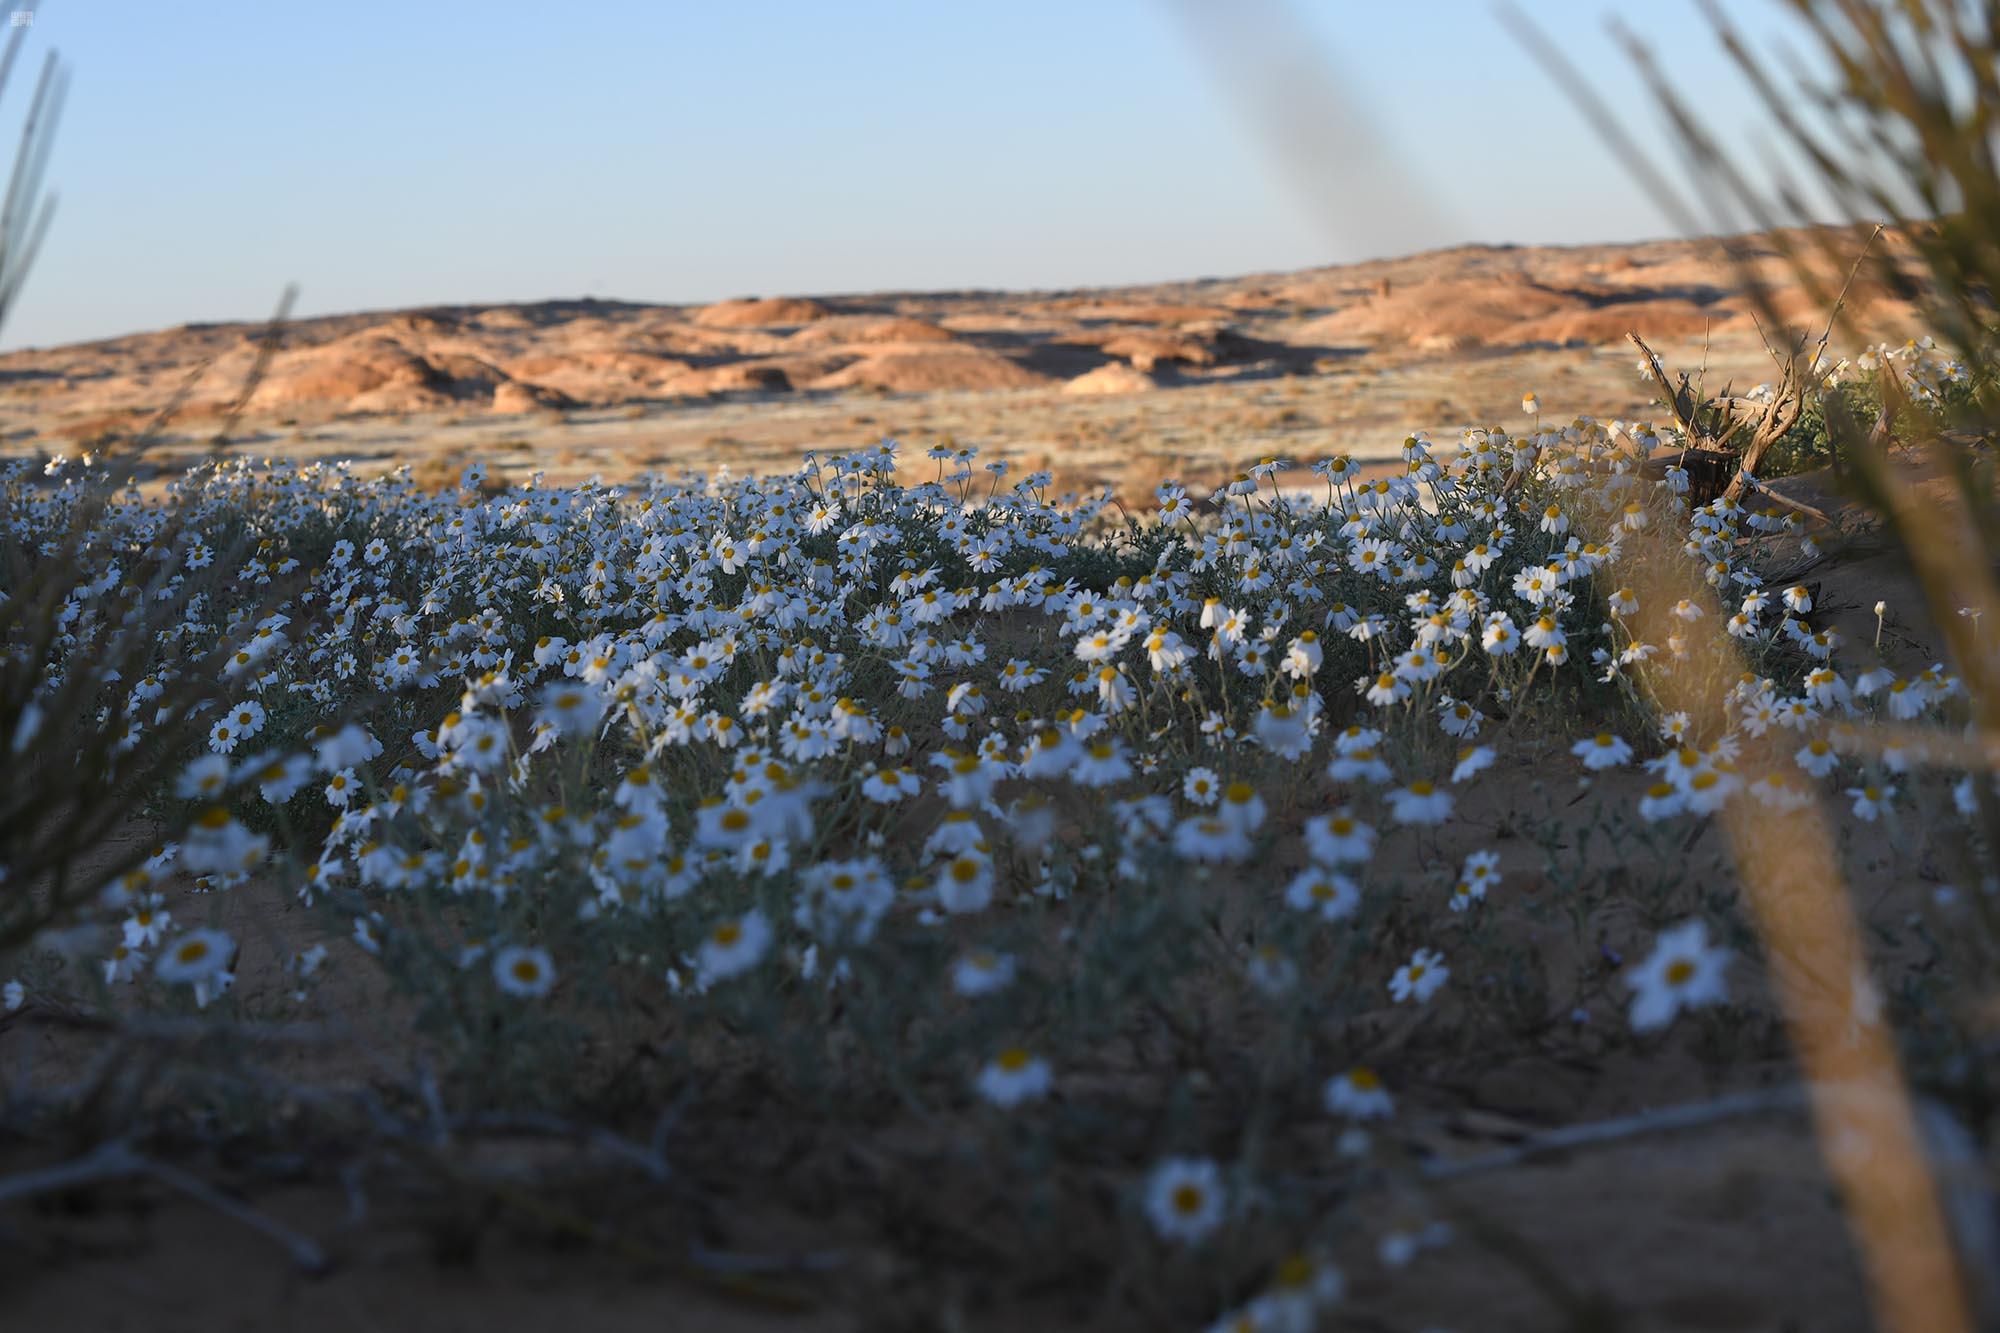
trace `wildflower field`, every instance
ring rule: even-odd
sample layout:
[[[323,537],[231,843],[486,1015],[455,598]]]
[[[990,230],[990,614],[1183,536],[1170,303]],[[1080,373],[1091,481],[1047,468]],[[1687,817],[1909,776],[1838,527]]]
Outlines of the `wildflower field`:
[[[673,1291],[689,1327],[1498,1328],[1865,1327],[1867,1285],[1841,1216],[1869,1168],[1818,1165],[1809,1124],[1838,1121],[1826,1090],[1900,1064],[1926,1109],[1976,1127],[1992,1114],[1992,882],[1980,811],[1995,800],[1958,672],[1906,576],[1755,486],[1739,500],[1695,495],[1669,435],[1630,422],[1554,421],[1529,399],[1520,428],[1404,442],[1399,468],[1265,460],[1216,489],[1066,496],[962,448],[878,444],[813,457],[791,475],[649,477],[630,485],[497,486],[476,466],[440,494],[337,466],[215,461],[143,492],[106,459],[5,468],[4,784],[0,1183],[16,1290],[145,1264],[176,1217],[246,1285],[276,1272],[301,1328],[315,1289],[359,1268],[496,1273],[556,1253],[620,1292]],[[1904,379],[1936,390],[1957,368],[1912,347]],[[1984,646],[1975,606],[1951,631]]]

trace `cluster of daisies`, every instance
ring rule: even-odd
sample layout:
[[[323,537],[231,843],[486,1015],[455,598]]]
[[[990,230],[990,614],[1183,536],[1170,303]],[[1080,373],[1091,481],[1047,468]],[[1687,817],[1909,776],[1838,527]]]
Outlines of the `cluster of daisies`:
[[[1855,356],[1838,358],[1827,370],[1827,383],[1838,384],[1870,375],[1887,373],[1894,376],[1901,391],[1918,403],[1937,406],[1971,385],[1972,374],[1966,364],[1940,347],[1934,338],[1928,335],[1898,345],[1883,343],[1867,348]],[[1770,392],[1769,386],[1757,386],[1761,396]]]
[[[277,882],[341,920],[344,931],[276,960],[304,993],[341,952],[408,957],[413,934],[505,1005],[541,1005],[607,957],[644,960],[660,992],[699,1005],[771,969],[831,987],[887,940],[943,933],[956,944],[939,985],[969,1006],[1026,986],[1030,962],[980,932],[1110,883],[1213,882],[1266,887],[1269,911],[1322,932],[1349,929],[1372,893],[1379,848],[1391,837],[1436,841],[1468,786],[1495,762],[1490,718],[1540,690],[1619,689],[1686,656],[1680,641],[1643,642],[1625,570],[1643,546],[1683,562],[1689,588],[1671,623],[1718,615],[1773,676],[1750,675],[1732,692],[1728,731],[1702,737],[1678,714],[1638,744],[1606,731],[1574,740],[1580,773],[1650,766],[1635,807],[1647,821],[1700,816],[1737,797],[1788,804],[1833,783],[1863,820],[1893,816],[1899,756],[1863,759],[1852,736],[1866,706],[1903,720],[1943,707],[1959,688],[1948,672],[1846,674],[1804,588],[1765,586],[1757,553],[1770,538],[1802,536],[1794,515],[1718,501],[1697,508],[1650,428],[1619,422],[1541,423],[1528,431],[1472,430],[1451,450],[1413,436],[1392,466],[1257,464],[1209,493],[1163,484],[1144,518],[1125,517],[1107,495],[1050,497],[1050,478],[941,446],[911,465],[891,440],[768,479],[689,475],[618,485],[492,487],[479,467],[441,496],[323,466],[205,464],[158,501],[123,496],[94,514],[49,688],[90,665],[110,591],[137,582],[183,607],[144,677],[103,682],[104,720],[134,746],[161,720],[151,706],[197,662],[221,660],[205,737],[173,791],[191,812],[184,833],[101,895],[114,935],[97,964],[106,983],[183,989],[204,1006],[229,990],[244,943],[203,924],[198,893]],[[1644,1033],[1726,995],[1727,956],[1697,918],[1665,931],[1626,977],[1629,1026]],[[1151,1174],[1143,1206],[1165,1241],[1199,1243],[1229,1215],[1222,1165],[1177,1155]],[[58,461],[40,478],[17,466],[3,477],[8,540],[46,550],[83,510],[91,469]],[[968,1095],[1021,1114],[1062,1087],[1059,1060],[1025,1031],[977,1052],[962,1072]],[[1454,984],[1444,925],[1431,943],[1380,962],[1384,1003],[1426,1007]],[[1497,853],[1472,850],[1435,901],[1441,924],[1480,911],[1502,880]],[[1325,1080],[1326,1112],[1356,1124],[1394,1113],[1383,1077],[1357,1065]],[[1303,958],[1254,934],[1242,942],[1245,979],[1273,997],[1300,985]],[[1798,777],[1744,783],[1735,761],[1741,745],[1791,734]],[[1339,1288],[1323,1264],[1307,1261],[1270,1301],[1314,1306]],[[627,942],[586,959],[563,951],[577,937]],[[314,845],[286,845],[273,828],[324,828]]]

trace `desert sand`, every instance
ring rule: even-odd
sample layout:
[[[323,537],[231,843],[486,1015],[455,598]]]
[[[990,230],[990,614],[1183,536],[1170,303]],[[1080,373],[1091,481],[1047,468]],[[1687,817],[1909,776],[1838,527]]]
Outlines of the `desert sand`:
[[[509,482],[541,471],[551,483],[725,463],[737,470],[790,470],[807,450],[845,448],[890,435],[925,447],[943,437],[1056,475],[1062,489],[1115,479],[1136,495],[1165,475],[1197,482],[1263,456],[1385,458],[1416,429],[1446,437],[1469,425],[1521,424],[1521,394],[1533,389],[1550,413],[1645,417],[1654,410],[1626,333],[1638,331],[1675,366],[1706,366],[1712,388],[1746,388],[1776,375],[1734,264],[1717,241],[1568,247],[1465,246],[1398,259],[1305,270],[1088,290],[749,297],[696,306],[589,299],[367,312],[289,321],[202,324],[0,356],[0,451],[53,454],[117,444],[158,423],[158,463],[174,469],[211,448],[220,424],[240,405],[228,448],[248,455],[354,459],[361,468],[406,464],[441,483],[476,456]],[[1737,242],[1801,328],[1824,313],[1786,278],[1770,245]],[[1878,325],[1897,323],[1906,303],[1862,287],[1850,300]],[[243,390],[268,338],[269,365],[247,400]]]

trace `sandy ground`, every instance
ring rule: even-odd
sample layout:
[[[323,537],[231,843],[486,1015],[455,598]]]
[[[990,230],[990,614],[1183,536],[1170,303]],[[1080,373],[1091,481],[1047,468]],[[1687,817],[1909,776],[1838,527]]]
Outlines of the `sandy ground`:
[[[1602,1302],[1616,1323],[1572,1324],[1535,1277],[1467,1239],[1423,1255],[1397,1275],[1359,1280],[1335,1328],[1448,1329],[1516,1333],[1571,1327],[1614,1327],[1635,1333],[1834,1332],[1870,1328],[1865,1293],[1842,1219],[1808,1131],[1797,1116],[1772,1119],[1605,1148],[1468,1182],[1449,1193],[1463,1228],[1502,1220],[1514,1241],[1559,1275],[1572,1300]],[[0,1302],[11,1327],[134,1333],[249,1333],[253,1330],[425,1330],[454,1333],[563,1327],[593,1330],[683,1329],[759,1333],[950,1327],[955,1306],[969,1329],[1144,1327],[1129,1321],[1099,1321],[1090,1292],[1062,1301],[1010,1301],[972,1292],[931,1306],[931,1318],[913,1317],[907,1300],[805,1287],[805,1309],[789,1310],[638,1270],[606,1256],[495,1235],[471,1258],[440,1264],[424,1234],[389,1223],[364,1227],[342,1247],[342,1264],[329,1276],[310,1279],[290,1270],[265,1239],[182,1201],[114,1201],[93,1215],[36,1218],[34,1243],[6,1264]],[[311,1234],[326,1235],[344,1221],[344,1204],[334,1192],[320,1188],[264,1191],[258,1206]]]

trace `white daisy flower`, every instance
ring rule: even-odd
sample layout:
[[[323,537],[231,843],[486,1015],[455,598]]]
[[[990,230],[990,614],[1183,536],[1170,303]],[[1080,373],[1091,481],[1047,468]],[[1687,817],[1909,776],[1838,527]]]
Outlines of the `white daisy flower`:
[[[550,955],[545,949],[520,946],[511,946],[494,952],[492,970],[496,985],[507,994],[530,998],[539,998],[548,994],[555,982],[555,972]]]
[[[1856,818],[1869,822],[1876,821],[1896,795],[1898,789],[1893,786],[1867,786],[1846,789],[1845,794],[1853,799],[1852,812]]]
[[[1294,876],[1285,890],[1285,901],[1292,909],[1312,912],[1329,921],[1342,919],[1353,914],[1360,902],[1359,890],[1352,880],[1337,871],[1308,867]]]
[[[1475,746],[1462,749],[1458,752],[1450,779],[1453,784],[1461,784],[1492,766],[1497,753],[1489,746]]]
[[[762,960],[772,940],[772,928],[761,910],[754,909],[740,916],[726,919],[715,924],[704,938],[696,957],[698,983],[703,989],[748,971]]]
[[[940,868],[935,885],[938,902],[949,914],[967,914],[982,911],[993,902],[995,876],[993,863],[990,858],[975,851],[969,850],[949,859]]]
[[[1375,830],[1355,817],[1350,809],[1344,807],[1331,814],[1312,817],[1304,823],[1303,832],[1310,857],[1320,864],[1332,866],[1363,863],[1371,858],[1376,840]]]
[[[1719,1002],[1726,997],[1724,974],[1729,956],[1727,949],[1708,945],[1706,924],[1694,919],[1660,934],[1650,957],[1627,972],[1627,980],[1635,992],[1630,1014],[1631,1027],[1640,1032],[1665,1027],[1681,1010]]]
[[[1600,732],[1593,737],[1576,743],[1571,749],[1571,753],[1583,761],[1584,767],[1591,771],[1600,771],[1630,762],[1632,755],[1631,745],[1610,732]]]
[[[1393,816],[1400,824],[1439,824],[1449,817],[1454,801],[1450,793],[1441,789],[1427,780],[1421,779],[1391,790],[1386,794]]]
[[[1420,1004],[1428,1001],[1450,976],[1449,968],[1444,965],[1442,953],[1426,948],[1417,948],[1409,961],[1400,967],[1391,979],[1390,990],[1393,998],[1399,1002],[1415,1001]]]
[[[166,946],[155,961],[154,973],[164,982],[191,985],[214,981],[227,970],[236,950],[234,942],[226,932],[208,928],[199,928],[187,932]]]
[[[1681,788],[1672,783],[1661,781],[1650,786],[1639,801],[1638,809],[1642,818],[1649,822],[1657,822],[1682,813],[1687,806],[1687,799]]]
[[[1149,1175],[1145,1193],[1146,1214],[1159,1235],[1168,1240],[1186,1244],[1200,1243],[1220,1225],[1225,1210],[1222,1174],[1218,1164],[1207,1158],[1175,1158],[1164,1159]]]
[[[1323,1089],[1323,1100],[1329,1113],[1357,1120],[1384,1118],[1393,1113],[1394,1100],[1376,1072],[1367,1066],[1354,1066],[1347,1071],[1328,1080]]]
[[[1004,1108],[1011,1108],[1027,1101],[1041,1098],[1049,1092],[1052,1084],[1052,1072],[1048,1063],[1024,1047],[1014,1046],[1003,1049],[980,1069],[974,1081],[975,1090],[989,1103]]]
[[[953,988],[957,994],[970,997],[994,993],[1012,984],[1018,970],[1013,955],[976,949],[960,957],[953,965],[952,974]]]

